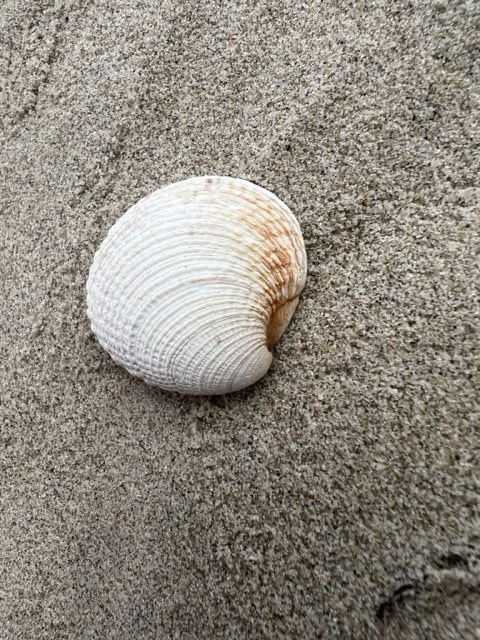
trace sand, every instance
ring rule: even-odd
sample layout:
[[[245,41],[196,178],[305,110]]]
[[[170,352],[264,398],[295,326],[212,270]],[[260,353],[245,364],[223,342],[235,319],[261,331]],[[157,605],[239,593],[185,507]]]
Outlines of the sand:
[[[384,0],[297,3],[292,0],[186,3],[151,0],[3,0],[0,9],[1,72],[0,135],[0,634],[1,640],[136,639],[466,639],[480,638],[479,401],[479,54],[480,8],[476,1]],[[113,222],[140,197],[168,182],[208,172],[248,178],[274,191],[292,207],[304,231],[309,261],[309,279],[294,320],[276,351],[275,364],[263,382],[244,392],[218,398],[191,398],[155,391],[117,367],[92,339],[85,312],[85,282],[93,254]]]

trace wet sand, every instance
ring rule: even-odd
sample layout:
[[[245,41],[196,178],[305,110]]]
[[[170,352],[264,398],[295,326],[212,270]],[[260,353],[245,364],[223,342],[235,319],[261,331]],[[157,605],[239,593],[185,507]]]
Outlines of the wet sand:
[[[480,16],[477,3],[416,1],[183,3],[100,0],[4,0],[0,9],[1,102],[0,109],[0,635],[4,640],[79,639],[356,639],[479,638],[479,342],[478,261],[479,239],[478,53]],[[309,279],[292,323],[276,350],[274,366],[261,383],[246,391],[219,398],[189,398],[155,391],[117,367],[91,337],[85,311],[85,282],[93,254],[113,222],[135,201],[167,182],[202,174],[226,174],[253,180],[285,199],[300,221],[308,250]]]

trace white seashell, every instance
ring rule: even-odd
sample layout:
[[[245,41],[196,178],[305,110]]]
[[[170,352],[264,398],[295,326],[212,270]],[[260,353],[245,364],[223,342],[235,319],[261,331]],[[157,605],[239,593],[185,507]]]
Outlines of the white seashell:
[[[306,279],[306,254],[299,224],[287,206],[265,189],[241,179],[208,176],[188,179],[160,189],[132,206],[113,226],[94,257],[87,284],[87,307],[92,329],[104,349],[132,374],[164,389],[192,394],[211,395],[236,391],[254,383],[266,373],[272,363],[272,348],[287,327],[294,312]]]

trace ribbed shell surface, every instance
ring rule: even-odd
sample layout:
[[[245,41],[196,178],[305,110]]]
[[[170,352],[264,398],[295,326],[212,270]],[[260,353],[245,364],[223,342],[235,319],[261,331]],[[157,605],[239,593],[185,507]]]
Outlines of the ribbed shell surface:
[[[289,323],[306,278],[306,254],[298,222],[285,204],[269,191],[243,180],[226,177],[209,176],[188,179],[160,189],[135,204],[114,224],[94,257],[87,284],[87,307],[92,329],[105,350],[132,374],[164,389],[193,394],[221,394],[241,389],[255,382],[265,374],[272,361],[271,348]]]

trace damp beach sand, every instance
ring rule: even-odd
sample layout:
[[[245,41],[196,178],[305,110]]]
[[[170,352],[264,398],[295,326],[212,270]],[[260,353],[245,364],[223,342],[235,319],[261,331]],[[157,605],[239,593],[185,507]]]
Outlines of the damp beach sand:
[[[103,0],[3,0],[0,9],[0,441],[0,637],[4,640],[159,639],[217,640],[478,638],[480,629],[479,424],[479,66],[480,8],[474,1],[388,0],[296,3],[291,0],[189,3]],[[191,398],[157,391],[125,373],[94,343],[86,316],[85,283],[94,252],[114,221],[139,198],[169,182],[208,173],[249,179],[273,191],[290,207],[300,221],[310,262],[307,283],[291,325],[277,347],[273,367],[260,383],[245,391],[219,398]]]

